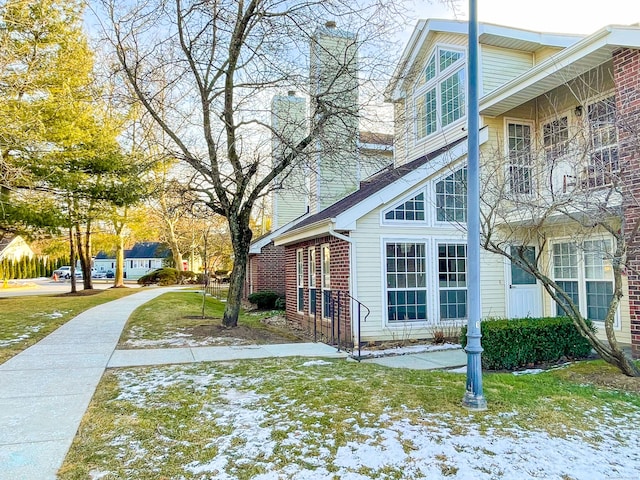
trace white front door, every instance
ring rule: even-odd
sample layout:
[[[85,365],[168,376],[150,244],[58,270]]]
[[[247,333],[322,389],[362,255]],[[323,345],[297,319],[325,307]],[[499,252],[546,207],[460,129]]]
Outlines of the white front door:
[[[541,291],[538,283],[535,277],[515,264],[511,263],[508,270],[509,289],[508,287],[509,297],[508,318],[542,317],[542,310]],[[526,259],[535,263],[536,255],[536,249],[532,246],[519,247],[511,246],[513,256],[517,255],[516,251],[520,248],[524,249],[523,253]]]

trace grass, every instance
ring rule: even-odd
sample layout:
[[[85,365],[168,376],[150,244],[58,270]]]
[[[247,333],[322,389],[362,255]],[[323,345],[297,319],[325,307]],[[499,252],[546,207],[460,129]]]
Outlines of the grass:
[[[64,480],[94,478],[226,478],[249,479],[267,472],[280,472],[280,476],[264,478],[291,478],[291,468],[318,472],[312,478],[340,478],[346,471],[337,459],[351,445],[372,445],[385,450],[384,436],[401,424],[405,430],[418,429],[428,432],[435,445],[453,436],[466,436],[484,432],[490,439],[515,437],[515,431],[542,432],[554,438],[577,440],[580,445],[598,447],[603,435],[613,433],[618,426],[640,421],[640,398],[638,394],[602,389],[569,381],[572,372],[585,368],[581,364],[537,375],[519,376],[504,373],[486,374],[483,379],[490,410],[471,413],[460,406],[466,384],[464,374],[397,369],[340,360],[316,362],[295,358],[136,369],[113,370],[105,374],[58,477]],[[350,472],[372,478],[406,479],[423,477],[399,466],[387,465],[380,469],[363,464]],[[455,454],[435,456],[433,462],[441,476],[456,476]],[[421,449],[414,439],[405,438],[399,443],[407,456]],[[488,457],[496,455],[494,441],[483,443],[478,453]]]
[[[139,340],[159,341],[169,338],[176,333],[190,330],[203,325],[221,326],[225,303],[208,295],[205,299],[204,319],[202,316],[202,298],[201,291],[186,290],[177,292],[168,292],[150,301],[136,309],[130,317],[120,339],[120,346],[126,346],[128,341]],[[259,337],[259,332],[276,332],[286,336],[288,332],[273,328],[261,322],[263,318],[273,315],[277,312],[247,312],[243,310],[239,315],[238,326],[250,328]],[[291,340],[296,340],[293,335],[289,333]]]
[[[106,289],[92,295],[68,296],[61,295],[55,296],[23,296],[0,298],[0,361],[2,363],[37,342],[80,313],[95,306],[129,295],[138,291],[137,289],[120,289]]]

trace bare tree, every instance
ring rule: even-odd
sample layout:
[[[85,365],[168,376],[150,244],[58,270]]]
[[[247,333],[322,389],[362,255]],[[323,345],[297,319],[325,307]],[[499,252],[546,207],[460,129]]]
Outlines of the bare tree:
[[[168,140],[164,146],[171,155],[188,165],[194,175],[193,188],[213,212],[227,218],[234,251],[234,264],[223,322],[227,326],[236,326],[252,232],[250,228],[251,211],[258,200],[269,192],[275,178],[311,156],[326,127],[331,126],[331,131],[358,115],[358,110],[335,99],[346,84],[343,80],[356,56],[359,73],[354,88],[377,83],[393,66],[387,35],[402,21],[402,3],[395,0],[364,1],[354,0],[226,0],[218,1],[186,0],[142,0],[124,3],[113,0],[102,0],[99,15],[110,20],[104,27],[117,55],[121,69],[139,102],[164,132]],[[289,141],[287,152],[272,163],[270,152],[271,135],[279,135],[269,124],[268,104],[272,96],[288,90],[302,92],[310,98],[312,124],[306,135],[294,144]],[[316,27],[330,21],[351,34],[352,48],[346,48],[334,62],[345,67],[333,70],[333,77],[314,84],[321,87],[309,92],[309,49]],[[323,55],[334,55],[328,49]]]
[[[616,338],[615,326],[618,309],[625,290],[624,277],[629,268],[627,261],[630,248],[637,248],[638,220],[629,225],[625,218],[625,208],[638,205],[638,199],[631,196],[625,177],[629,174],[628,167],[619,161],[617,132],[628,127],[619,112],[624,99],[616,97],[611,90],[610,73],[601,68],[579,77],[537,99],[536,113],[545,120],[537,139],[525,122],[507,122],[509,144],[483,154],[482,229],[483,247],[488,251],[502,255],[528,275],[534,277],[548,294],[556,313],[570,317],[578,330],[590,343],[600,356],[629,376],[640,376],[640,370],[624,353]],[[600,340],[586,316],[604,327],[606,341]],[[578,272],[582,268],[587,295],[578,292]],[[585,312],[586,296],[592,299]],[[609,91],[608,97],[593,94]]]

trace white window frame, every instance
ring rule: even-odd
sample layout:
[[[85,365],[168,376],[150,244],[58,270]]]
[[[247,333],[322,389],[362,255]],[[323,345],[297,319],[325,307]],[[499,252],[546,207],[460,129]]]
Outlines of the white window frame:
[[[308,262],[308,274],[309,296],[309,313],[312,317],[316,315],[317,305],[317,295],[316,262],[316,250],[315,246],[313,247],[309,247],[307,252]]]
[[[550,272],[554,281],[572,281],[577,282],[578,306],[579,310],[584,318],[588,318],[587,285],[588,282],[607,282],[611,283],[613,292],[614,284],[613,274],[608,278],[589,278],[587,272],[587,253],[585,249],[585,243],[602,241],[609,242],[609,248],[614,249],[614,240],[610,237],[588,237],[577,243],[569,237],[555,239],[550,245],[550,252],[549,256],[550,266]],[[577,262],[577,277],[557,277],[555,272],[554,253],[553,254],[554,246],[560,244],[572,244],[576,245]],[[614,328],[619,330],[621,328],[620,313],[620,305],[618,305],[614,322]],[[552,301],[552,313],[556,315],[560,314],[557,302]],[[600,320],[592,320],[596,326],[605,324]],[[606,268],[606,262],[602,264],[602,269]]]
[[[390,207],[381,211],[380,216],[380,221],[382,225],[401,225],[409,227],[413,226],[424,227],[429,221],[429,215],[428,200],[429,196],[426,187],[422,187],[417,189],[406,195],[400,200],[396,202]],[[385,216],[390,212],[392,212],[404,205],[420,194],[423,194],[424,220],[388,219]]]
[[[464,199],[465,221],[463,222],[452,220],[438,220],[438,194],[437,187],[438,183],[445,181],[450,176],[454,175],[463,169],[467,168],[466,163],[457,165],[455,169],[453,169],[433,180],[433,184],[432,188],[433,194],[434,216],[435,222],[438,225],[466,225],[468,218],[468,207],[466,197],[466,193]],[[467,182],[468,180],[468,171],[467,173]]]
[[[437,286],[438,294],[437,298],[438,318],[441,323],[452,322],[459,322],[467,319],[469,306],[468,303],[468,247],[466,241],[456,240],[437,240],[435,244],[435,254],[437,282]],[[465,250],[465,254],[463,259],[464,263],[464,288],[458,285],[454,286],[450,285],[442,286],[440,280],[440,257],[439,255],[441,246],[456,246],[456,256],[457,254],[458,247],[463,246]],[[441,293],[452,291],[458,292],[465,291],[465,301],[464,303],[465,315],[461,317],[450,318],[442,316],[442,304]],[[454,272],[446,272],[450,274],[460,275],[459,269]],[[452,257],[457,259],[460,257]]]
[[[506,165],[504,170],[505,180],[508,185],[508,190],[511,195],[524,196],[533,195],[537,186],[534,181],[535,177],[535,168],[536,168],[533,150],[535,138],[535,124],[533,121],[516,118],[505,118],[504,123],[504,140]],[[512,163],[512,159],[510,145],[510,137],[509,126],[512,125],[529,126],[529,161],[527,166],[521,162]],[[517,191],[513,187],[512,167],[524,169],[528,167],[529,171],[528,187],[528,191]]]
[[[569,112],[560,112],[556,115],[540,121],[540,132],[539,132],[541,144],[544,152],[544,156],[546,165],[551,165],[566,157],[569,152],[571,137],[571,124],[570,120],[571,116]],[[567,138],[561,142],[554,143],[550,143],[550,145],[545,145],[545,130],[547,125],[551,125],[555,122],[559,122],[566,119],[566,134]],[[551,140],[554,140],[553,135],[558,133],[551,131]]]
[[[467,114],[466,104],[467,92],[467,71],[466,66],[467,50],[459,46],[441,44],[436,46],[427,58],[427,63],[414,87],[413,101],[414,117],[414,133],[415,143],[419,143],[432,136],[443,131],[465,119]],[[444,126],[443,121],[443,96],[442,91],[444,82],[459,74],[463,77],[460,83],[462,90],[461,113],[459,117],[450,121]],[[428,130],[426,125],[427,107],[426,95],[431,91],[435,91],[435,130]],[[440,52],[445,50],[460,53],[461,57],[441,71],[439,62]],[[435,77],[425,81],[425,71],[431,59],[435,59]],[[424,120],[424,135],[419,131]]]
[[[331,253],[329,244],[323,244],[320,249],[321,255],[321,288],[322,292],[321,299],[321,306],[322,318],[326,320],[330,318],[330,302],[331,288],[330,271]]]
[[[297,280],[296,285],[296,306],[299,313],[304,313],[304,249],[296,249],[296,276]]]
[[[382,253],[384,286],[383,290],[385,314],[384,315],[386,325],[390,327],[407,325],[424,324],[428,322],[430,317],[429,312],[430,307],[429,290],[429,246],[427,241],[423,238],[415,237],[417,238],[393,238],[383,239],[382,244]],[[390,271],[388,267],[389,263],[389,259],[387,256],[387,249],[389,245],[422,245],[424,254],[424,262],[422,271],[417,270],[409,273],[415,273],[416,285],[410,286],[407,284],[401,287],[397,285],[389,287],[389,275],[395,275],[396,270]],[[416,296],[423,291],[424,299],[424,307],[425,319],[418,318],[407,320],[391,319],[389,316],[390,302],[389,304],[389,292],[402,292],[406,295],[410,294],[409,289]],[[418,285],[420,273],[423,277],[423,285]],[[416,306],[420,305],[417,300],[410,304]],[[409,306],[408,299],[404,305]]]
[[[587,187],[601,187],[611,185],[612,181],[611,176],[619,173],[620,165],[618,142],[616,123],[617,109],[615,93],[611,91],[609,94],[600,98],[593,99],[587,103],[584,114],[586,118],[589,134],[589,150],[587,172]],[[599,104],[613,105],[613,122],[595,127],[591,117],[591,109]],[[610,159],[605,164],[602,160],[598,166],[594,160],[594,156],[605,153],[606,151]],[[603,135],[596,135],[608,131],[607,138],[613,136],[613,140],[603,144],[600,142],[595,141],[596,137],[601,140]],[[610,166],[616,164],[605,172],[602,168],[603,165]],[[611,160],[611,155],[615,153],[615,161]]]

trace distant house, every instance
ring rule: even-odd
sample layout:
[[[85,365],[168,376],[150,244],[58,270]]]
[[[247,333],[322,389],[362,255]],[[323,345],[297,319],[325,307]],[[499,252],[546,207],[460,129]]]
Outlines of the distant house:
[[[171,252],[165,244],[158,242],[139,242],[134,245],[133,248],[124,252],[124,264],[123,268],[125,278],[130,279],[136,279],[151,271],[162,267],[165,260],[169,257]],[[115,271],[116,260],[114,255],[103,252],[99,252],[94,259],[94,268],[99,272]]]
[[[16,261],[21,259],[26,256],[32,258],[35,254],[26,241],[21,236],[6,236],[0,240],[0,261],[6,259],[12,261]]]

